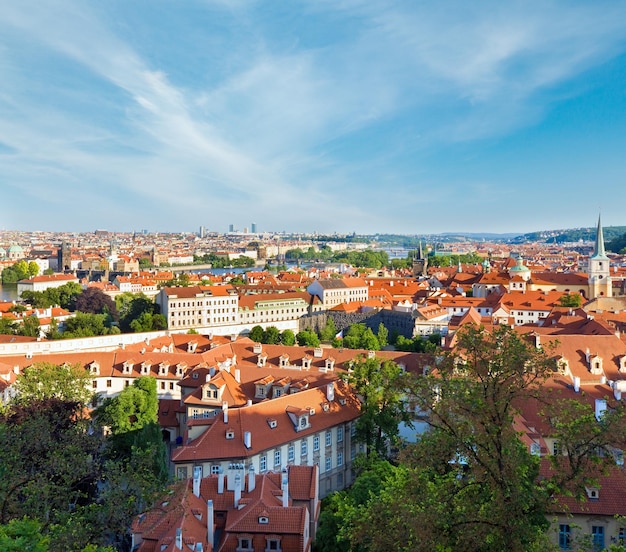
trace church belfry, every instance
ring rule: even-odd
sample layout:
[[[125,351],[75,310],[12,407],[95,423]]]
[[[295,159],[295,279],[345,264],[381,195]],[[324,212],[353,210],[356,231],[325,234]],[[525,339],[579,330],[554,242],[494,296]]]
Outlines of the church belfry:
[[[421,239],[420,239],[417,255],[414,254],[412,262],[412,268],[413,276],[417,278],[421,276],[427,276],[427,270],[428,260],[426,256],[424,256]]]
[[[612,280],[610,274],[610,261],[605,252],[605,248],[600,215],[598,218],[594,251],[592,255],[589,259],[588,268],[588,276],[590,299],[601,297],[612,297]]]

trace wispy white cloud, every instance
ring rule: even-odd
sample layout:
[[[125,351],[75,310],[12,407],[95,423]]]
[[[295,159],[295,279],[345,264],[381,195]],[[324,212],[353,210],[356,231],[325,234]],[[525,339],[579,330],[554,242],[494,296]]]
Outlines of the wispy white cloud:
[[[136,207],[144,203],[161,217],[160,228],[175,228],[190,221],[223,220],[264,216],[274,228],[345,229],[375,220],[395,224],[425,200],[409,192],[415,187],[437,186],[442,196],[456,189],[444,176],[437,180],[418,160],[435,148],[501,136],[542,120],[552,103],[570,93],[562,88],[580,75],[624,51],[626,7],[608,3],[517,2],[443,3],[330,1],[268,8],[263,3],[195,3],[194,9],[223,10],[225,22],[236,22],[237,30],[214,52],[216,75],[199,68],[197,78],[181,79],[175,67],[164,62],[167,43],[150,52],[116,20],[124,15],[124,5],[93,5],[80,2],[10,3],[0,16],[0,65],[0,141],[11,154],[0,156],[0,171],[34,198],[54,203],[53,183],[63,183],[84,202],[93,197],[112,214],[116,193],[125,219],[141,216]],[[41,84],[22,64],[45,60],[75,74],[76,89],[60,85],[50,92],[51,102],[46,105],[26,91]],[[207,16],[206,29],[193,27],[194,36],[216,35],[225,30]],[[486,197],[494,191],[478,177],[475,197]],[[17,36],[31,48],[23,54],[9,46]],[[309,40],[308,18],[318,24],[318,40]],[[174,34],[172,40],[185,41],[187,37]],[[151,31],[147,23],[137,36]],[[76,101],[82,109],[68,107]]]

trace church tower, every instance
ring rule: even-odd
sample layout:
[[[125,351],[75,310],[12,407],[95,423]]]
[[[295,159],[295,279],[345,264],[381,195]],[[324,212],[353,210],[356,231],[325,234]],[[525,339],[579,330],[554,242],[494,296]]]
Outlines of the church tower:
[[[57,257],[57,271],[62,273],[70,270],[71,264],[71,251],[69,243],[65,242],[62,242],[58,250]]]
[[[428,259],[424,255],[422,247],[422,243],[420,239],[419,245],[419,249],[416,256],[414,255],[412,262],[412,271],[414,277],[427,276],[427,271]]]
[[[588,278],[590,299],[594,299],[598,297],[612,297],[612,280],[610,274],[610,261],[605,252],[603,233],[601,223],[601,218],[599,215],[597,227],[595,245],[593,255],[589,258],[588,271]]]

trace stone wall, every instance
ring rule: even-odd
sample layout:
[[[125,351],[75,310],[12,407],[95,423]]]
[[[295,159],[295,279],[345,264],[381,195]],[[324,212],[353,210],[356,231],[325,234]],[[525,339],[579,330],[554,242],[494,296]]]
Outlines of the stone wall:
[[[364,313],[350,313],[330,311],[311,314],[300,318],[299,323],[299,330],[310,329],[317,332],[324,328],[328,317],[332,317],[337,332],[342,330],[347,331],[352,324],[363,323],[375,333],[378,331],[378,327],[381,322],[388,329],[390,333],[395,332],[408,338],[412,338],[414,330],[414,321],[411,313],[399,312],[384,309],[379,311],[372,311]]]

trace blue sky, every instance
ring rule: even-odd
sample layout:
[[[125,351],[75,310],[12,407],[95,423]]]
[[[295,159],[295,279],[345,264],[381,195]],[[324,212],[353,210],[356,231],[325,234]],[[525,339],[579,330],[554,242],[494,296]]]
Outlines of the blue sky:
[[[102,2],[29,0],[3,1],[0,15],[0,228],[30,230],[196,231],[201,224],[210,230],[226,231],[230,223],[241,229],[255,222],[260,230],[416,234],[455,231],[519,232],[594,225],[600,209],[604,225],[626,225],[626,3],[610,1],[467,1],[251,0],[109,0]]]

